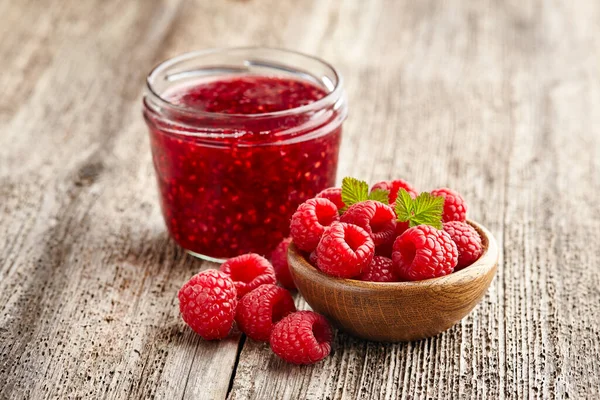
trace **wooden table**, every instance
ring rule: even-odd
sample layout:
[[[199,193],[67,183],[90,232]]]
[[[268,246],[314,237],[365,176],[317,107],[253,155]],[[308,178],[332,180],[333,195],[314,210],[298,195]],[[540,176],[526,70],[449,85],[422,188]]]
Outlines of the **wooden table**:
[[[600,6],[597,1],[462,1],[356,0],[236,1],[11,0],[0,2],[0,235],[0,399],[86,398],[235,399],[319,399],[598,398],[600,379]],[[286,47],[322,56],[338,67],[345,77],[351,112],[345,126],[339,176],[351,175],[372,181],[403,176],[425,191],[444,184],[460,190],[470,202],[470,217],[490,227],[503,249],[498,274],[482,303],[457,326],[434,338],[412,343],[389,344],[367,343],[338,332],[331,357],[314,366],[298,367],[283,363],[263,345],[237,336],[218,342],[204,342],[184,325],[178,314],[177,290],[194,272],[213,266],[186,255],[167,236],[160,213],[140,100],[147,71],[160,60],[193,49],[253,44]]]

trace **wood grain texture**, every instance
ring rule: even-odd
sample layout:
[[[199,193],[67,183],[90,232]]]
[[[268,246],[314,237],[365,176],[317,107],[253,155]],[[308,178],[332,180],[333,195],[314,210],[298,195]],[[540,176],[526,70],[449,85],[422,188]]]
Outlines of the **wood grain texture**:
[[[0,58],[2,62],[0,109],[0,399],[90,398],[311,399],[440,399],[597,398],[600,391],[600,210],[600,3],[593,1],[414,1],[403,0],[211,1],[22,0],[0,2]],[[377,344],[337,333],[332,356],[315,366],[298,367],[282,363],[264,345],[235,336],[220,343],[205,343],[186,329],[177,314],[176,290],[192,273],[209,266],[184,254],[168,239],[160,216],[145,127],[139,111],[144,75],[158,61],[186,50],[235,45],[276,45],[323,56],[344,74],[351,113],[345,125],[339,176],[350,175],[371,181],[401,176],[424,190],[447,184],[463,193],[471,205],[470,216],[492,230],[502,251],[497,277],[481,303],[458,325],[437,337],[407,344]]]
[[[476,223],[469,221],[482,238],[483,252],[478,260],[467,268],[442,277],[412,282],[367,282],[351,279],[344,279],[332,277],[320,271],[309,263],[301,251],[292,243],[289,248],[288,257],[290,272],[300,295],[313,310],[326,316],[330,322],[348,334],[362,339],[381,342],[413,341],[433,337],[453,326],[463,318],[476,306],[487,291],[496,273],[499,253],[496,241],[487,229]]]

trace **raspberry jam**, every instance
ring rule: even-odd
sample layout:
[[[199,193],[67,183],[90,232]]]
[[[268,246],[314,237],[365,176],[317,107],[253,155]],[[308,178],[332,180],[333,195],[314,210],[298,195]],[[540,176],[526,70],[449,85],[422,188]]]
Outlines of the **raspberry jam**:
[[[301,74],[281,73],[281,55],[277,56],[276,72],[264,70],[270,59],[261,60],[260,70],[234,68],[193,66],[194,70],[182,72],[180,67],[163,81],[163,87],[154,88],[152,80],[160,66],[147,78],[150,91],[144,98],[144,115],[150,130],[150,140],[164,218],[170,234],[179,245],[193,254],[212,259],[222,259],[250,252],[266,255],[288,234],[290,217],[300,203],[335,183],[342,122],[346,114],[345,98],[331,86],[332,79],[308,79],[304,68]],[[189,57],[203,58],[203,54],[191,54],[187,56],[185,68],[190,68]],[[175,59],[165,63],[169,68],[176,64]],[[253,49],[231,49],[238,52]]]

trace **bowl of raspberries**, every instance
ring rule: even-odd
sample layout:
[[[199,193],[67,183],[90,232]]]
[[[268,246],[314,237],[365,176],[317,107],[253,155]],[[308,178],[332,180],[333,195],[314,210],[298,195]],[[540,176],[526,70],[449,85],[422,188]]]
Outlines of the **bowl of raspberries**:
[[[484,227],[467,219],[467,206],[463,197],[453,189],[442,188],[420,193],[404,180],[382,181],[369,188],[368,183],[352,178],[344,178],[341,188],[328,188],[300,205],[291,220],[288,260],[290,279],[310,306],[344,331],[367,340],[392,342],[416,340],[436,335],[450,328],[470,312],[481,299],[491,283],[497,269],[498,247],[491,233]]]
[[[239,331],[252,340],[266,342],[274,353],[285,361],[296,364],[313,364],[330,355],[334,335],[332,324],[355,336],[369,340],[393,342],[415,340],[435,335],[451,327],[471,311],[481,299],[493,279],[497,267],[498,249],[493,236],[482,226],[466,219],[467,206],[461,195],[447,188],[419,193],[403,180],[379,182],[369,189],[367,182],[345,177],[340,188],[329,188],[301,204],[291,218],[290,235],[274,249],[269,260],[258,254],[250,253],[228,259],[217,269],[203,270],[184,283],[178,294],[180,313],[186,324],[205,340],[219,340]],[[291,291],[297,289],[313,310],[297,310]]]

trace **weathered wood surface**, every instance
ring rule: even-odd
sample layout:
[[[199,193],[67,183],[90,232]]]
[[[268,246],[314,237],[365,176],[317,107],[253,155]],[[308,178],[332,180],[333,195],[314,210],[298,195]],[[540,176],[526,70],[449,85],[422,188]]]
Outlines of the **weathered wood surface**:
[[[158,1],[77,1],[21,0],[0,2],[0,58],[2,62],[0,109],[0,399],[88,398],[315,399],[597,398],[600,391],[600,40],[600,3],[593,1],[368,1]],[[263,345],[235,336],[218,344],[201,341],[178,318],[176,290],[193,272],[210,266],[182,253],[167,237],[161,220],[140,103],[145,73],[159,60],[190,49],[252,44],[287,47],[323,56],[337,66],[345,76],[351,110],[346,126],[339,174],[373,180],[402,175],[424,189],[446,184],[459,189],[471,201],[471,217],[491,228],[503,250],[498,274],[483,302],[457,326],[435,338],[413,343],[388,345],[363,342],[338,332],[332,356],[314,367],[295,367],[281,362]]]

